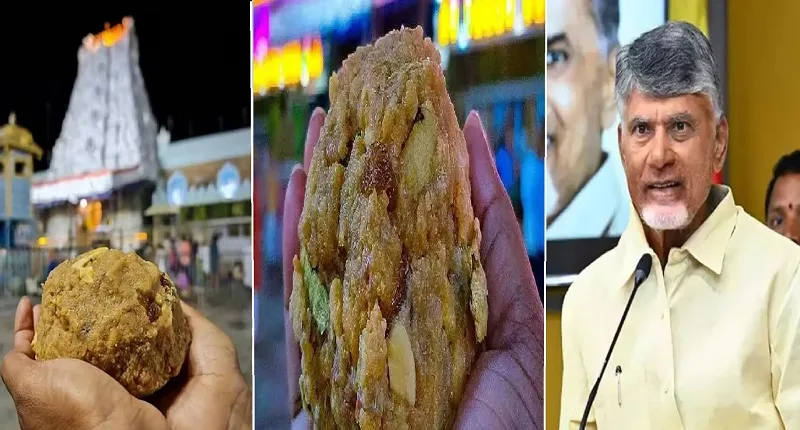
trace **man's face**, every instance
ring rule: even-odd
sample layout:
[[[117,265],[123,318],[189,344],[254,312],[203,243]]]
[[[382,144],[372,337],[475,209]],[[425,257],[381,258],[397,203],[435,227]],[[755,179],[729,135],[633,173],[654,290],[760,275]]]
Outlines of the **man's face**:
[[[548,42],[547,65],[547,103],[546,107],[547,159],[548,200],[546,210],[548,218],[558,214],[597,170],[602,157],[601,139],[602,131],[612,125],[616,115],[614,103],[614,57],[616,50],[606,55],[602,49],[598,28],[592,16],[590,0],[549,0],[546,31]]]
[[[772,229],[798,243],[800,243],[800,173],[794,173],[781,176],[775,182],[770,198],[767,217],[767,225]]]
[[[625,104],[625,111],[618,130],[620,150],[632,201],[643,222],[655,230],[677,230],[687,227],[707,199],[713,180],[713,173],[721,170],[727,146],[727,123],[724,117],[717,124],[710,99],[704,95],[687,95],[663,99],[653,98],[634,90]]]

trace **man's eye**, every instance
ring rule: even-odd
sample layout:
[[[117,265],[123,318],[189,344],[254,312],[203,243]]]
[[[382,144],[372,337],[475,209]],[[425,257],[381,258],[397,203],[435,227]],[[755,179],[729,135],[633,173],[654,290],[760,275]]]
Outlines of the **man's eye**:
[[[565,63],[569,58],[569,54],[565,50],[561,49],[552,49],[548,50],[546,59],[548,67],[556,65],[561,63]]]
[[[638,124],[634,126],[633,130],[634,134],[639,135],[645,135],[649,132],[649,127],[645,124]]]
[[[686,131],[689,129],[689,125],[687,122],[683,121],[677,121],[674,125],[674,129],[677,131],[681,132]]]

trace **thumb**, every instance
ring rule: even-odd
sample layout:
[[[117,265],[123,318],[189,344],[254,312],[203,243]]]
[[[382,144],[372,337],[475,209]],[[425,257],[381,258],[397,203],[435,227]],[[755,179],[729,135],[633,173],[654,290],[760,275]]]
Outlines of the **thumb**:
[[[513,209],[501,181],[495,165],[495,161],[491,153],[487,136],[477,112],[471,111],[465,123],[463,130],[470,159],[470,180],[472,188],[472,202],[477,217],[482,221],[487,211],[491,208],[499,210],[504,213],[510,211],[513,215]]]
[[[472,203],[481,226],[482,238],[480,249],[481,259],[487,279],[489,314],[488,322],[487,345],[490,349],[508,349],[511,343],[519,340],[521,327],[527,327],[526,334],[537,333],[537,324],[541,325],[543,312],[541,304],[537,297],[536,287],[520,229],[509,198],[502,184],[490,151],[487,137],[477,112],[471,111],[464,126],[464,134],[470,159],[469,163]]]

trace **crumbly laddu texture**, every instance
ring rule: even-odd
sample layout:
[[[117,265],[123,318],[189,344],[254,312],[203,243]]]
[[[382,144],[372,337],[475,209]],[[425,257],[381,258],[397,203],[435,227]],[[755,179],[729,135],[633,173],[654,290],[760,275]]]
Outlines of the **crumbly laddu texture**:
[[[467,147],[446,88],[438,51],[418,28],[390,32],[370,46],[358,48],[330,79],[330,107],[310,166],[299,230],[301,253],[294,258],[293,290],[290,303],[295,335],[302,349],[300,387],[303,402],[317,428],[410,429],[447,429],[453,423],[471,368],[486,332],[487,308],[486,278],[479,258],[480,228],[472,210]]]
[[[33,347],[37,360],[47,360],[66,357],[83,360],[101,369],[118,381],[133,395],[140,398],[151,394],[163,387],[170,378],[178,375],[186,357],[191,337],[187,321],[182,311],[176,289],[170,278],[153,264],[134,254],[106,248],[97,248],[58,265],[48,277],[44,285],[41,315],[37,324]]]

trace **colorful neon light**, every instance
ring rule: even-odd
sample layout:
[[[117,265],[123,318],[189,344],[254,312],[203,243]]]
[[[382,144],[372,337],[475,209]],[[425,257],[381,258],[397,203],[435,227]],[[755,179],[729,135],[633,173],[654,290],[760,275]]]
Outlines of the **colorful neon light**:
[[[262,57],[266,54],[270,33],[270,9],[268,5],[264,5],[253,9],[253,15],[253,55],[255,55],[254,59],[257,61],[264,58]]]
[[[305,88],[310,82],[322,76],[324,67],[322,43],[320,36],[304,38],[287,43],[280,47],[267,47],[265,55],[260,59],[254,59],[253,77],[254,81],[253,89],[255,93],[263,93],[276,88],[280,89],[287,86],[300,85]]]
[[[501,36],[507,34],[518,34],[535,25],[543,25],[545,20],[545,0],[441,0],[438,11],[438,17],[436,21],[437,41],[442,47],[457,44],[464,47],[469,40],[478,40]]]

